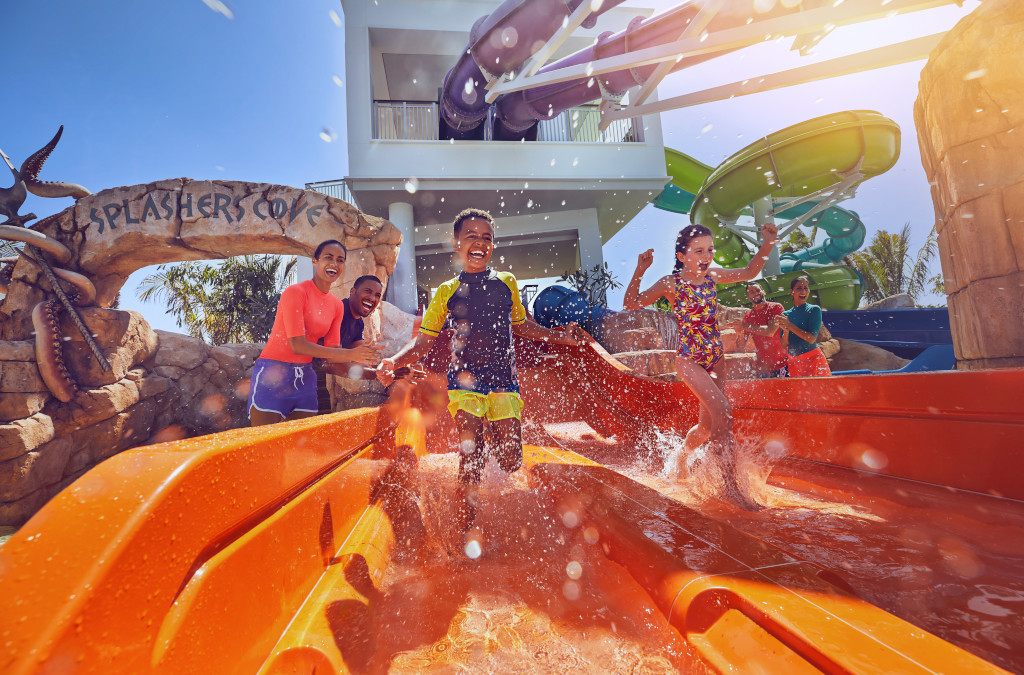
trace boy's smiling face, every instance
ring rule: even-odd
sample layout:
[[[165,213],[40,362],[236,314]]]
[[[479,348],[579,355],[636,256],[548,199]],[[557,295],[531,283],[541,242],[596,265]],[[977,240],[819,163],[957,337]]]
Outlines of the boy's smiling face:
[[[460,230],[454,241],[454,249],[461,260],[464,271],[471,273],[483,272],[487,268],[494,248],[492,227],[486,220],[479,218],[468,218],[462,222]]]

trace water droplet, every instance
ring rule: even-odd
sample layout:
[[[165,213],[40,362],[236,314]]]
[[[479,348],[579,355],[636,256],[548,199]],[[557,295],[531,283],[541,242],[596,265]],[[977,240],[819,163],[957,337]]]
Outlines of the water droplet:
[[[224,16],[229,19],[233,19],[234,17],[233,13],[227,5],[219,0],[202,0],[210,9]]]
[[[501,36],[502,45],[508,48],[514,47],[518,42],[518,38],[519,38],[517,30],[513,27],[509,26],[502,31]]]
[[[465,546],[465,552],[467,557],[474,560],[480,557],[482,553],[482,547],[479,541],[475,539],[470,539]]]

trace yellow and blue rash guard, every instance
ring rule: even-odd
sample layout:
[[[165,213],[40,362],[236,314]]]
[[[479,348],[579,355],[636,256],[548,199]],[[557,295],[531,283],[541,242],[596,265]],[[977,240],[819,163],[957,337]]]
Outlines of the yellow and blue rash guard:
[[[448,390],[466,390],[486,394],[493,392],[519,392],[512,341],[511,326],[525,323],[526,311],[521,301],[515,277],[510,273],[487,269],[478,273],[463,272],[457,277],[442,284],[428,306],[419,330],[426,335],[437,336],[443,328],[447,316],[451,315],[454,331],[452,342],[452,360],[448,372]]]

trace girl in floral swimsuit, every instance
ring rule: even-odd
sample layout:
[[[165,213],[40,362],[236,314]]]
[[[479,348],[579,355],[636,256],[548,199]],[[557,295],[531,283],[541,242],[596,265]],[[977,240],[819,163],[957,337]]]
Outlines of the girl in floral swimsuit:
[[[762,244],[745,268],[734,269],[711,268],[714,251],[712,231],[702,225],[690,225],[681,230],[676,241],[674,273],[662,277],[652,286],[641,293],[640,286],[644,273],[653,263],[653,248],[639,254],[636,270],[625,293],[624,307],[627,311],[647,306],[664,296],[671,303],[678,326],[679,344],[677,348],[676,367],[679,377],[701,402],[698,423],[687,432],[684,447],[688,453],[709,440],[716,445],[728,469],[734,465],[731,407],[720,387],[725,382],[721,368],[724,351],[716,319],[717,305],[716,284],[750,280],[759,274],[777,240],[777,228],[771,223],[761,226]],[[734,497],[745,507],[756,508],[756,504],[739,494],[733,474],[725,477]]]
[[[707,371],[712,372],[725,353],[717,322],[717,299],[716,282],[710,275],[706,275],[702,283],[697,286],[692,285],[684,279],[680,270],[676,270],[673,274],[676,298],[672,308],[678,324],[678,338],[677,355],[688,357]]]

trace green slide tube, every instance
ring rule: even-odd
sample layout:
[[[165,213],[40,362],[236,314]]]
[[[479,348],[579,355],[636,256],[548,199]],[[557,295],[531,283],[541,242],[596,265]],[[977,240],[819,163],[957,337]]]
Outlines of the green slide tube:
[[[835,184],[841,180],[841,174],[857,169],[868,179],[892,168],[900,155],[900,130],[896,123],[874,111],[846,111],[812,119],[771,134],[744,148],[721,163],[706,179],[696,194],[690,217],[692,222],[708,227],[715,236],[716,262],[726,267],[741,267],[749,261],[751,252],[741,238],[722,224],[736,220],[748,206],[765,197],[802,197]]]
[[[768,300],[780,303],[786,310],[793,306],[792,298],[789,292],[791,279],[804,275],[809,279],[810,296],[808,302],[819,305],[824,309],[847,310],[858,309],[861,293],[861,281],[856,271],[846,266],[830,265],[797,270],[749,282],[720,285],[717,290],[718,301],[723,305],[731,307],[750,307],[746,294],[746,284],[755,282],[763,289]]]
[[[858,250],[864,243],[866,236],[866,228],[856,212],[834,206],[810,218],[803,225],[807,227],[817,227],[825,231],[829,236],[819,245],[781,255],[780,260],[782,273],[839,263],[846,256]],[[808,202],[777,213],[777,217],[792,219],[803,215],[817,204],[813,202]]]
[[[692,208],[696,193],[700,190],[701,185],[712,172],[713,168],[686,154],[669,148],[665,148],[666,168],[671,181],[652,203],[658,208],[680,214],[688,214]]]

